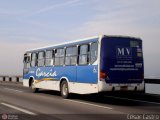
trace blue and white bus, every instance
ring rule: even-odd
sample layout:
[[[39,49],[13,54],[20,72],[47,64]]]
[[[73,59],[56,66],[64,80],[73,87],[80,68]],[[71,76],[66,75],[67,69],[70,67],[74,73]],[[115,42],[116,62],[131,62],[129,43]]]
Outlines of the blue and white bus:
[[[138,38],[123,36],[112,36],[103,35],[94,37],[78,40],[66,43],[59,44],[41,48],[26,51],[24,55],[23,83],[23,85],[31,88],[35,92],[37,92],[39,88],[44,89],[60,91],[63,98],[68,98],[69,93],[86,94],[96,93],[108,91],[138,91],[136,92],[144,91],[144,68],[143,59],[142,44],[142,40]]]

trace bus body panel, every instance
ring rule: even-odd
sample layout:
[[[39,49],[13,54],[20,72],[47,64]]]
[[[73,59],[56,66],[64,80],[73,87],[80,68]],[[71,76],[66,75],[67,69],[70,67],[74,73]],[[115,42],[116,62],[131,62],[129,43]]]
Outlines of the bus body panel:
[[[106,81],[108,83],[142,83],[143,79],[143,70],[144,72],[143,65],[142,46],[142,41],[137,39],[129,38],[109,37],[105,37],[102,39],[101,54],[101,71],[102,71],[106,72],[107,76]]]
[[[133,39],[126,37],[111,37],[101,36],[99,37],[86,40],[78,42],[76,42],[54,46],[43,48],[27,51],[27,53],[32,53],[36,52],[37,53],[40,51],[51,50],[59,48],[68,47],[74,45],[78,46],[84,44],[89,44],[92,42],[98,42],[98,57],[96,61],[92,64],[84,65],[75,65],[69,66],[65,65],[61,66],[39,67],[30,67],[28,73],[23,75],[23,85],[29,87],[29,80],[31,77],[34,79],[36,88],[40,88],[60,91],[60,82],[62,79],[66,79],[68,83],[70,93],[87,94],[92,93],[96,93],[104,91],[110,91],[114,90],[121,91],[123,86],[127,86],[127,90],[131,90],[132,92],[135,88],[139,91],[144,90],[144,83],[142,78],[144,70],[143,65],[142,42],[141,40]],[[100,79],[100,72],[102,71],[107,73],[107,79]],[[138,46],[131,46],[130,41],[137,41]],[[124,69],[133,68],[127,71]],[[136,57],[139,55],[141,57]]]
[[[80,83],[84,83],[97,84],[98,82],[98,65],[89,65],[85,66],[77,66],[77,82]]]
[[[76,67],[77,66],[56,66],[58,67],[54,67],[54,71],[55,70],[57,77],[56,75],[57,80],[59,80],[63,77],[66,77],[69,81],[70,82],[76,82],[76,75],[77,77],[76,70],[77,72]]]
[[[98,79],[98,72],[96,73],[95,71],[97,71],[98,67],[94,67],[98,65],[97,64],[96,62],[95,66],[89,65],[77,66],[79,65],[67,66],[63,66],[39,67],[30,67],[28,73],[23,75],[23,85],[27,87],[29,87],[29,79],[32,77],[34,79],[35,83],[35,87],[38,88],[54,90],[60,90],[60,81],[63,77],[64,78],[68,81],[69,88],[69,92],[74,93],[84,94],[93,93],[97,93],[98,91],[97,83]],[[27,51],[26,53],[37,53],[40,51],[51,50],[59,48],[67,47],[84,44],[88,44],[92,42],[97,42],[99,38],[100,37],[93,37],[95,38],[83,39],[85,40],[76,41],[59,45],[55,45],[47,47],[41,48],[36,49]],[[77,80],[77,70],[79,74]],[[93,72],[93,69],[97,69],[96,70]],[[85,68],[85,69],[83,68],[84,66]]]
[[[124,37],[104,36],[101,41],[100,60],[100,71],[106,73],[106,76],[108,76],[104,79],[100,78],[100,80],[98,84],[99,92],[104,91],[143,91],[144,89],[144,70],[143,57],[142,44],[142,40],[135,38],[128,37]]]
[[[98,66],[96,62],[94,66],[90,65],[77,65],[69,66],[63,65],[65,66],[57,66],[45,67],[47,66],[41,67],[30,67],[28,73],[23,75],[23,85],[27,87],[29,87],[29,79],[32,77],[34,79],[36,88],[40,88],[54,90],[60,90],[60,80],[63,78],[67,80],[68,82],[69,88],[69,92],[74,93],[84,94],[93,93],[97,93],[98,91],[97,83],[98,81]],[[30,53],[28,54],[34,53],[38,53],[39,51],[52,50],[54,49],[67,47],[81,45],[85,44],[89,44],[93,42],[98,42],[99,38],[98,36],[90,38],[89,38],[72,42],[56,45],[30,50],[29,50],[25,53]]]
[[[96,65],[93,66],[91,65],[87,66],[62,66],[48,67],[44,67],[30,68],[29,73],[25,75],[24,76],[24,81],[26,81],[31,77],[33,77],[35,81],[35,86],[38,88],[48,89],[55,90],[59,90],[60,82],[61,78],[65,78],[68,79],[69,84],[70,92],[75,93],[83,94],[88,93],[93,93],[97,92],[98,73],[98,66]],[[88,88],[87,90],[86,92],[86,88]],[[27,83],[29,83],[28,81]]]
[[[63,66],[47,67],[41,67],[31,68],[29,69],[29,73],[24,75],[24,79],[28,79],[32,76],[34,79],[39,80],[45,80],[47,81],[52,80],[56,81],[57,79],[57,81],[61,79],[62,77],[66,77],[69,81],[69,82],[73,82],[86,83],[97,84],[98,80],[98,65],[88,65],[86,66]]]

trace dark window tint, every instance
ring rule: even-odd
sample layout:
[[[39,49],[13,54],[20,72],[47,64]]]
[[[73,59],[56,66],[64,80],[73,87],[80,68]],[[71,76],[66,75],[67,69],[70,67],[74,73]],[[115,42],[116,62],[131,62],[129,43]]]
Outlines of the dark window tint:
[[[46,51],[46,58],[52,58],[53,56],[53,51],[51,49],[50,51]]]
[[[37,60],[37,54],[36,53],[32,53],[31,58],[31,66],[34,67],[36,66]]]
[[[97,59],[98,51],[98,44],[97,43],[92,43],[91,46],[90,50],[91,48],[90,53],[90,58],[91,56],[90,61],[92,65]]]
[[[77,62],[77,47],[75,46],[76,47],[72,47],[66,48],[66,52],[65,63],[67,65],[75,65]]]
[[[89,62],[89,54],[88,56],[89,50],[89,45],[81,45],[79,48],[79,64],[82,65],[90,63]]]
[[[53,51],[51,49],[50,51],[46,51],[46,52],[45,65],[48,66],[52,66],[54,61],[53,60]]]
[[[28,56],[24,56],[24,69],[26,69],[30,68],[30,57]]]
[[[44,56],[44,52],[39,52],[38,55],[38,66],[44,66],[44,60],[45,62]]]
[[[87,54],[88,52],[88,45],[81,45],[80,48],[80,54]]]
[[[55,65],[59,66],[57,65],[63,65],[64,63],[64,49],[56,49],[55,52]]]

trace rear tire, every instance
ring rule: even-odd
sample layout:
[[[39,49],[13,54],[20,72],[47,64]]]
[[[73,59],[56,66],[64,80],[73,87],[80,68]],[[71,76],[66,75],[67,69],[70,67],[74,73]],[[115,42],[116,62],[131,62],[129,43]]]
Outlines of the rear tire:
[[[67,81],[62,81],[60,89],[61,95],[63,98],[67,99],[69,96],[69,92],[68,85]]]
[[[35,93],[37,93],[39,89],[40,88],[35,88],[34,81],[33,79],[31,82],[31,83],[30,87],[32,92]]]

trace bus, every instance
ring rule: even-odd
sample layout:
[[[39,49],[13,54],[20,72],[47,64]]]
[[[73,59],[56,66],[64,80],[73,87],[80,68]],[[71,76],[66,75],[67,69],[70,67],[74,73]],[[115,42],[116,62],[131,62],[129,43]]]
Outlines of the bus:
[[[142,39],[138,38],[126,36],[115,36],[102,35],[98,36],[77,40],[60,44],[53,45],[45,47],[25,51],[23,63],[24,63],[23,74],[23,86],[30,87],[33,92],[38,92],[39,89],[46,89],[51,90],[60,91],[62,97],[67,99],[70,93],[82,94],[86,94],[99,93],[108,91],[112,92],[117,91],[129,91],[144,92],[144,66],[143,62]]]

